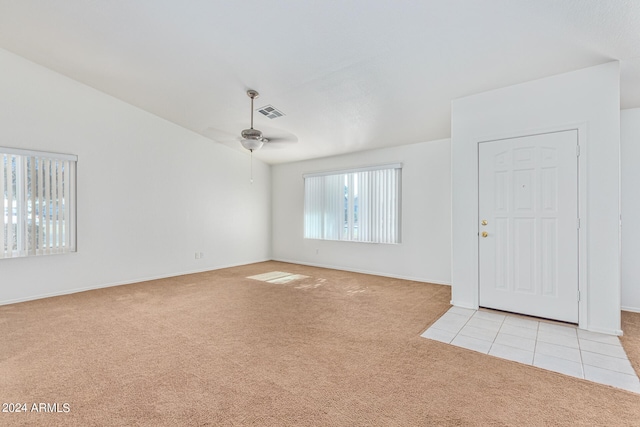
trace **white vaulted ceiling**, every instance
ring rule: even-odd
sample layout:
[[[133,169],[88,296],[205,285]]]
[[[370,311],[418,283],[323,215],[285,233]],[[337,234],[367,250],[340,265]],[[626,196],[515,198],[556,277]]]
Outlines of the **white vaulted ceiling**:
[[[432,140],[450,136],[450,101],[455,98],[616,60],[621,62],[621,108],[640,107],[640,0],[306,0],[245,0],[241,1],[189,0],[0,0],[0,48],[3,48],[212,139],[242,150],[233,138],[249,125],[249,100],[244,92],[250,88],[261,92],[255,107],[271,104],[286,114],[274,120],[256,114],[254,126],[268,135],[291,137],[296,143],[268,145],[255,154],[268,163],[279,163],[388,146]]]

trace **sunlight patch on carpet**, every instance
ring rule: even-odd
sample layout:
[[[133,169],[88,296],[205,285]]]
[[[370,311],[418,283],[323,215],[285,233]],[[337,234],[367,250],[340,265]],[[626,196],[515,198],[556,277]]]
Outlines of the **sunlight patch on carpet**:
[[[247,278],[266,282],[276,284],[285,284],[293,281],[298,280],[304,279],[310,277],[304,275],[287,273],[287,272],[274,271],[274,272],[265,273],[257,275],[247,277]]]

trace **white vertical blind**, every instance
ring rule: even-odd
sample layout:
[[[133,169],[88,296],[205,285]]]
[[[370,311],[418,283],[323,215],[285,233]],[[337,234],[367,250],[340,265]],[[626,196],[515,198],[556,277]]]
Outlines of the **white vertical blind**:
[[[6,178],[6,174],[7,168],[6,164],[8,156],[0,154],[0,190],[2,203],[0,206],[2,217],[2,221],[0,224],[0,258],[4,257],[4,254],[6,246],[6,236],[7,232],[6,228],[8,221],[6,217],[7,216],[6,203],[6,184],[5,186]]]
[[[36,163],[34,158],[34,161],[30,161],[28,165],[29,181],[28,189],[29,193],[28,197],[29,203],[29,215],[28,219],[30,226],[28,227],[29,233],[29,248],[28,255],[36,255],[37,233],[36,229],[30,223],[35,222],[36,210],[37,203],[36,202],[37,198],[36,175]]]
[[[342,240],[377,243],[400,243],[400,227],[401,165],[395,164],[385,166],[361,168],[355,170],[305,175],[304,237],[311,239]]]
[[[38,235],[38,242],[36,246],[37,255],[42,255],[44,251],[46,236],[45,218],[44,209],[45,202],[44,179],[45,159],[37,159],[38,169],[37,168],[38,194],[38,229],[37,227]]]
[[[0,147],[0,192],[2,196],[3,219],[0,230],[0,258],[40,255],[75,251],[75,175],[76,157],[72,156],[4,148]]]
[[[51,214],[50,216],[51,208],[51,161],[45,158],[44,162],[43,179],[44,203],[41,207],[44,217],[44,224],[41,224],[44,230],[43,250],[45,254],[50,254],[51,236]]]
[[[17,230],[14,227],[17,211],[14,207],[15,193],[15,156],[7,156],[6,165],[7,166],[5,185],[6,185],[5,222],[7,231],[6,240],[6,252],[12,252],[15,247],[16,237],[15,235]]]

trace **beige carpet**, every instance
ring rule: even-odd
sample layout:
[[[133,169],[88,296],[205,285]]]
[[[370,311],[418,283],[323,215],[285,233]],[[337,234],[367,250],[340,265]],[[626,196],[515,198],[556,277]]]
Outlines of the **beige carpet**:
[[[33,403],[68,404],[70,412],[0,413],[0,425],[122,426],[126,425],[173,426],[263,425],[272,426],[575,425],[640,425],[640,395],[504,360],[422,338],[418,335],[449,308],[450,287],[274,262],[270,262],[106,289],[0,307],[0,394],[2,402],[25,402],[30,410]],[[624,345],[637,371],[640,366],[640,314],[623,313]],[[271,283],[245,278],[275,271],[310,276],[282,283]]]

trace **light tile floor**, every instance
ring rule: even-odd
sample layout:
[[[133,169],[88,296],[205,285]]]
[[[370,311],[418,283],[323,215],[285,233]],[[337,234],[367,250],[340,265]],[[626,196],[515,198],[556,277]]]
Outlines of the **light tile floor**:
[[[535,366],[552,371],[635,392],[640,394],[640,382],[618,338],[614,336],[591,332],[564,325],[490,311],[465,309],[457,307],[452,307],[423,333],[422,337],[461,347],[497,357]]]

